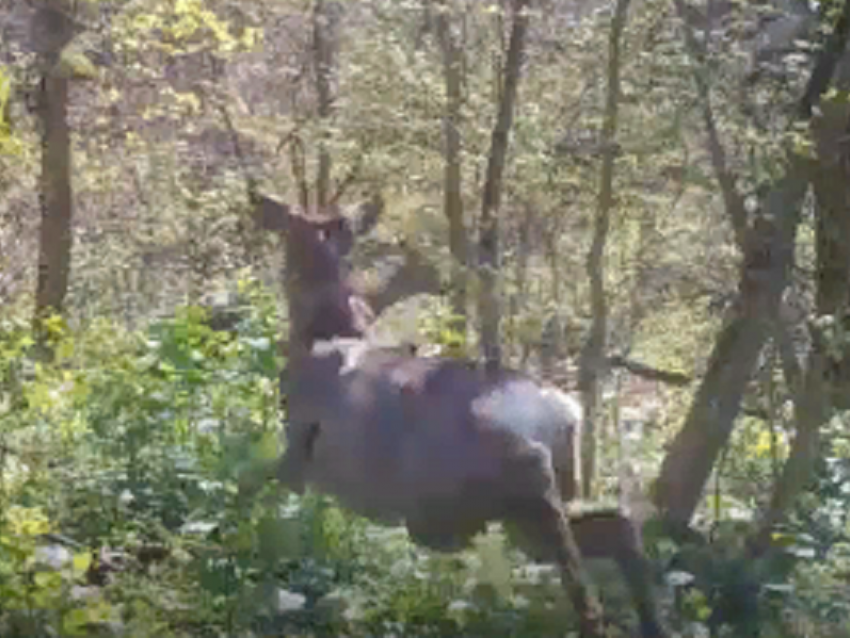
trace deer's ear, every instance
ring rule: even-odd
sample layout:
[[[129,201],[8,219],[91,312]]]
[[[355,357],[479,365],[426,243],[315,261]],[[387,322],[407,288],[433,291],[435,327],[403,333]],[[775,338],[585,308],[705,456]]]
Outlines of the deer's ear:
[[[258,195],[256,199],[252,213],[253,220],[258,230],[281,232],[286,230],[289,226],[293,214],[290,205],[280,203],[264,195]]]
[[[375,196],[371,200],[356,207],[355,211],[350,214],[352,232],[356,235],[361,235],[370,232],[377,224],[384,209],[384,204],[383,199],[379,196]]]

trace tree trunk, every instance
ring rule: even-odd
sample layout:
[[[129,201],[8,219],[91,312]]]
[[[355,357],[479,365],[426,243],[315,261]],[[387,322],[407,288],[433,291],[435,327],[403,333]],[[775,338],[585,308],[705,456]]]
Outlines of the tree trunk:
[[[453,314],[452,328],[465,336],[466,332],[467,298],[467,233],[464,217],[464,208],[462,196],[462,180],[461,137],[460,133],[463,79],[463,51],[453,30],[450,9],[447,2],[441,1],[437,9],[436,28],[443,60],[446,100],[444,125],[445,145],[444,190],[444,211],[449,227],[449,246],[452,259],[450,298]]]
[[[840,142],[849,127],[847,107],[833,102],[821,105],[823,116],[816,120],[814,128],[818,151],[818,160],[812,171],[812,181],[817,204],[816,244],[817,248],[816,295],[816,319],[832,317],[839,323],[847,312],[850,271],[850,221],[846,212],[850,209],[850,165],[846,148]],[[832,393],[826,378],[829,343],[816,325],[813,329],[811,348],[806,369],[794,403],[796,432],[791,444],[790,453],[759,523],[758,529],[749,546],[750,553],[757,557],[769,548],[772,531],[784,518],[796,498],[811,479],[813,467],[819,453],[820,429],[830,416]],[[789,387],[794,387],[792,377],[788,382]]]
[[[535,213],[533,205],[526,203],[524,213],[518,221],[517,236],[515,281],[515,292],[512,296],[511,303],[511,321],[517,327],[521,326],[520,317],[520,308],[528,304],[528,262],[531,251],[531,228]],[[531,344],[523,329],[520,336],[519,351],[520,369],[525,368],[530,351]]]
[[[316,0],[313,15],[313,35],[314,57],[318,103],[318,115],[323,128],[319,145],[318,168],[316,189],[317,205],[322,208],[327,205],[330,197],[331,159],[327,146],[328,127],[335,99],[335,89],[337,34],[340,8],[337,3],[329,0]]]
[[[501,316],[498,283],[500,269],[499,214],[502,190],[502,181],[525,47],[525,41],[529,18],[526,11],[531,0],[513,0],[513,22],[503,76],[503,85],[496,124],[493,130],[483,194],[482,210],[480,219],[479,260],[481,287],[479,302],[479,312],[481,324],[481,342],[485,366],[488,371],[495,371],[501,367],[501,350],[499,338]]]
[[[592,323],[581,357],[579,376],[579,386],[583,403],[584,417],[582,437],[582,496],[590,499],[596,468],[596,424],[599,416],[600,396],[599,379],[604,374],[607,325],[607,307],[604,283],[604,252],[609,230],[611,211],[613,207],[614,143],[616,137],[620,89],[621,39],[626,24],[629,0],[618,0],[612,20],[609,42],[608,75],[608,89],[602,133],[603,157],[597,211],[591,248],[588,254],[586,266],[590,284]]]
[[[72,242],[72,195],[70,133],[67,117],[69,78],[57,72],[57,63],[62,50],[72,36],[71,21],[62,11],[48,7],[40,7],[33,18],[33,36],[36,48],[41,55],[42,75],[39,93],[38,111],[41,133],[41,159],[40,198],[41,218],[39,241],[39,260],[35,307],[36,324],[52,312],[62,313],[67,292]]]
[[[764,214],[757,219],[750,230],[740,274],[738,293],[732,316],[719,334],[709,361],[708,368],[695,397],[685,423],[668,448],[656,485],[655,502],[667,521],[675,525],[687,525],[697,506],[708,478],[718,457],[728,440],[740,409],[743,396],[770,330],[772,318],[778,313],[782,296],[788,283],[793,257],[795,236],[807,183],[803,166],[796,164],[790,168],[787,176],[777,184],[767,198]]]
[[[810,167],[803,158],[791,156],[785,177],[776,183],[762,205],[764,212],[747,231],[742,247],[743,256],[737,300],[733,316],[718,336],[707,370],[684,425],[669,447],[655,486],[655,502],[667,522],[675,526],[687,525],[697,506],[713,466],[731,434],[745,390],[778,310],[793,260],[794,240],[807,187]],[[799,106],[801,120],[810,120],[814,106],[827,89],[844,48],[850,23],[850,0],[847,1],[829,41],[820,53]],[[719,178],[726,167],[713,156],[716,171],[727,202],[727,213],[734,214],[736,201],[729,210],[727,182]],[[693,37],[686,41],[692,54],[696,52]],[[683,5],[676,2],[681,14]]]

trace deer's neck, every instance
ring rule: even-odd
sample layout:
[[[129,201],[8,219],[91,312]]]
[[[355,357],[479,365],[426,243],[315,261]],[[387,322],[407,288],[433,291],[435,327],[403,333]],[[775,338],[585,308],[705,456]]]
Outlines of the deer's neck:
[[[306,284],[302,282],[290,281],[288,287],[288,303],[290,315],[290,349],[300,349],[309,352],[316,341],[329,340],[336,338],[364,338],[373,319],[370,308],[355,292],[351,287],[337,282],[322,284]]]

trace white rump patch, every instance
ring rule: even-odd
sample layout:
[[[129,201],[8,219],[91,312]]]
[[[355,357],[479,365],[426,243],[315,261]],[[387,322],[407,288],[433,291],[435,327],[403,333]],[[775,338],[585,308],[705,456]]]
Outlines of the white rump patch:
[[[484,396],[477,399],[473,405],[473,412],[498,423],[504,424],[505,428],[527,437],[551,445],[553,434],[568,428],[579,429],[582,413],[579,403],[557,388],[543,387],[530,380],[522,379],[505,382]]]

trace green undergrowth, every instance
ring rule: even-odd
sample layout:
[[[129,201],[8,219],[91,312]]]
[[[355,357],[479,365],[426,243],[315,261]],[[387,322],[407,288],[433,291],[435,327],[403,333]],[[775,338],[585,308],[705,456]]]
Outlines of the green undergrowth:
[[[378,526],[338,508],[332,499],[312,494],[296,498],[268,479],[280,449],[283,410],[278,388],[280,322],[273,298],[253,282],[242,283],[237,305],[217,311],[189,305],[134,332],[106,319],[73,328],[55,318],[45,323],[46,349],[36,347],[28,322],[7,311],[0,317],[0,636],[7,638],[53,636],[203,637],[317,636],[563,636],[576,623],[552,568],[533,564],[508,544],[498,524],[466,551],[448,556],[413,547],[403,529]],[[846,577],[836,565],[848,565],[848,554],[831,540],[832,563],[811,561],[802,535],[789,532],[789,550],[771,564],[747,565],[731,534],[705,546],[678,545],[650,533],[647,542],[660,582],[664,610],[680,637],[701,636],[712,625],[717,635],[744,635],[752,616],[775,637],[796,635],[793,628],[805,626],[812,636],[840,635],[847,612]],[[591,573],[620,635],[634,635],[634,618],[622,580],[610,565],[594,564]],[[739,622],[727,609],[729,600],[752,601],[756,613]]]
[[[5,638],[47,636],[208,636],[547,635],[569,622],[569,610],[552,576],[530,571],[520,555],[506,547],[499,531],[483,536],[475,548],[451,557],[415,549],[402,529],[379,527],[339,509],[329,498],[313,495],[297,498],[265,479],[280,450],[281,410],[277,376],[283,362],[278,352],[279,324],[273,300],[255,285],[245,283],[239,293],[244,305],[230,309],[226,330],[214,330],[209,309],[187,306],[137,332],[105,320],[72,329],[56,318],[45,323],[50,358],[38,354],[28,323],[10,313],[0,325],[0,634]]]

